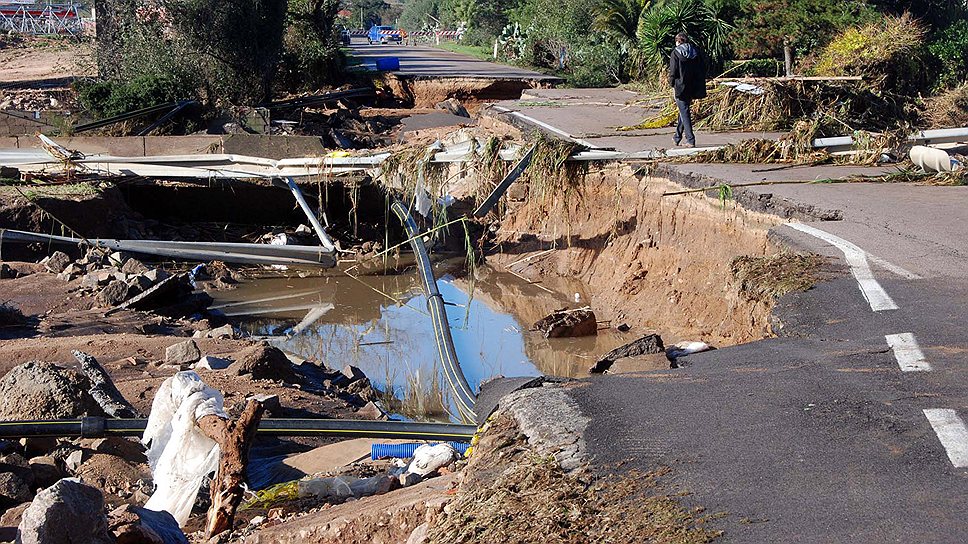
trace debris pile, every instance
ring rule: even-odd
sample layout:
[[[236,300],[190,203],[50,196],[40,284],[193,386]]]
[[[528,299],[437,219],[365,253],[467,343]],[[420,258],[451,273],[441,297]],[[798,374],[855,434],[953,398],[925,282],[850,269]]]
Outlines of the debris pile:
[[[594,313],[588,306],[583,308],[571,309],[564,308],[556,311],[538,321],[532,326],[532,330],[541,332],[547,338],[592,336],[597,334],[597,321]]]

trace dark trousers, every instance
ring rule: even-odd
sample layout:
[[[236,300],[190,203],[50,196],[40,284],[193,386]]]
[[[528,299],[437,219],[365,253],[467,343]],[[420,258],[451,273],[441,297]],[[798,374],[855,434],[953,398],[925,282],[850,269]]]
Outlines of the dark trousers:
[[[695,145],[695,136],[693,131],[690,108],[692,99],[682,99],[676,98],[675,102],[678,108],[679,113],[674,142],[678,146],[684,137],[687,144]]]

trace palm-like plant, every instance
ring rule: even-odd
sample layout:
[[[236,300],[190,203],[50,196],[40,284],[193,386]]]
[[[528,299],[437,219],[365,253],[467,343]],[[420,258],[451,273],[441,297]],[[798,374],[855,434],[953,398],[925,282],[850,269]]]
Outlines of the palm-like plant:
[[[718,9],[700,0],[601,0],[596,9],[595,28],[618,42],[622,51],[628,54],[630,74],[639,77],[662,68],[674,48],[674,36],[679,32],[687,32],[696,39],[712,60],[716,61],[725,57],[728,52],[728,34],[733,28],[720,14]]]

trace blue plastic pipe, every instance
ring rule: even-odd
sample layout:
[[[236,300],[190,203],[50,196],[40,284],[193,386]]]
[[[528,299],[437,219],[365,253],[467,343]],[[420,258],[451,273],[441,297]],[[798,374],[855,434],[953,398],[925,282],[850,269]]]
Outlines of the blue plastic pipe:
[[[405,443],[401,444],[371,444],[371,460],[376,460],[384,458],[408,458],[413,457],[415,450],[423,443]],[[470,446],[470,443],[456,442],[448,442],[462,457]],[[428,445],[436,445],[436,443],[432,443]]]

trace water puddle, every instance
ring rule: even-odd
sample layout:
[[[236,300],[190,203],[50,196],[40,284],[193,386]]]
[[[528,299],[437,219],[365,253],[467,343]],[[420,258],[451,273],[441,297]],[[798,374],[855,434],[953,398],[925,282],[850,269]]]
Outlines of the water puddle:
[[[249,280],[236,289],[212,292],[216,307],[249,335],[269,337],[281,349],[338,369],[350,364],[362,369],[378,389],[392,393],[396,400],[383,401],[394,412],[408,418],[446,420],[456,413],[447,383],[442,374],[426,299],[414,273],[353,278],[343,275],[304,278],[280,277]],[[575,305],[573,297],[584,290],[574,284],[554,286],[561,291],[533,285],[512,275],[484,267],[479,270],[472,290],[468,280],[438,272],[438,284],[447,306],[448,317],[461,367],[471,387],[476,390],[482,382],[496,376],[532,376],[537,375],[584,376],[599,354],[633,339],[626,335],[603,329],[598,336],[575,339],[546,339],[528,329],[532,323],[554,309]]]

